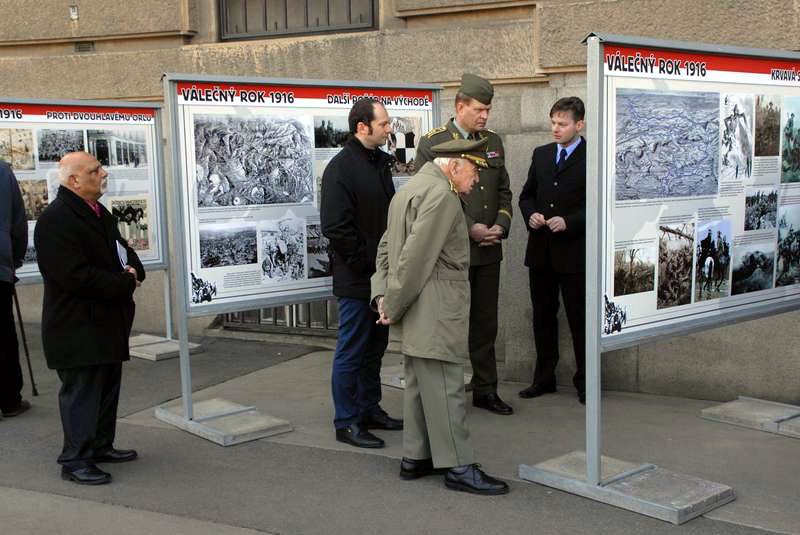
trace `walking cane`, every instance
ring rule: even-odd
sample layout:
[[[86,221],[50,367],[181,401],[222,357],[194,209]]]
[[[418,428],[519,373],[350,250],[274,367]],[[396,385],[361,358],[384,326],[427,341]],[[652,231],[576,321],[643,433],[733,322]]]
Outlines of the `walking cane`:
[[[30,356],[28,348],[27,341],[23,324],[18,297],[16,292],[16,288],[14,286],[13,296],[15,304],[19,326],[27,362],[32,389],[32,396],[38,396],[38,391],[35,383],[31,365]]]

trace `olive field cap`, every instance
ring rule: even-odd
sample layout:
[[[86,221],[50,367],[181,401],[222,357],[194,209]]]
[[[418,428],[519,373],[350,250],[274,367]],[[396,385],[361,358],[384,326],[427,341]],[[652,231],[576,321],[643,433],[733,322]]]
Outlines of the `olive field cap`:
[[[435,157],[439,157],[463,159],[467,159],[479,166],[486,168],[488,167],[485,150],[488,143],[488,138],[478,140],[454,139],[431,147],[431,151],[434,153]]]
[[[494,94],[493,85],[487,80],[474,74],[464,73],[462,76],[459,92],[467,96],[475,99],[485,105],[490,105]]]

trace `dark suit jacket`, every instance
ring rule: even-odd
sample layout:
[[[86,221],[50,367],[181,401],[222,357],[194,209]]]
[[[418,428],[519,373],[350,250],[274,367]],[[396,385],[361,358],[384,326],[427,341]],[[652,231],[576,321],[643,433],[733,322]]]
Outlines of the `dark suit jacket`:
[[[567,160],[566,164],[560,172],[555,171],[557,143],[552,143],[538,147],[534,150],[527,180],[519,199],[519,205],[523,221],[529,233],[525,261],[525,265],[533,269],[543,269],[548,255],[554,270],[559,273],[577,273],[585,271],[586,144],[584,138]],[[554,233],[544,226],[534,231],[528,224],[529,218],[534,212],[539,212],[547,219],[556,216],[564,217],[566,224],[566,231]]]
[[[124,271],[117,250],[116,243],[123,245],[127,252],[128,264],[136,269],[140,281],[145,279],[144,269],[137,255],[120,236],[116,220],[103,205],[99,219],[83,199],[62,186],[55,200],[49,204],[38,220],[34,235],[38,264],[44,280],[44,296],[42,316],[42,336],[45,355],[49,369],[63,369],[82,366],[117,363],[129,359],[128,339],[133,320],[135,306],[132,298],[136,285],[134,278]]]

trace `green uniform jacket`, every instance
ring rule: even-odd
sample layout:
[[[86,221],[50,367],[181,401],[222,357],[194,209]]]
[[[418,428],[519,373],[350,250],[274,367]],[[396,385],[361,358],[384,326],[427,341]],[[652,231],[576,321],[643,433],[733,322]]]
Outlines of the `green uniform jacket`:
[[[395,322],[390,328],[390,338],[401,341],[403,353],[414,357],[427,358],[462,364],[468,356],[468,333],[470,290],[468,278],[469,268],[469,241],[465,219],[460,199],[447,178],[435,164],[429,162],[405,185],[398,190],[390,203],[387,229],[378,246],[376,272],[371,278],[372,302],[379,296],[384,296],[384,309],[388,317]]]
[[[505,153],[501,137],[489,129],[476,133],[482,138],[488,138],[487,156],[488,168],[480,168],[480,180],[471,193],[463,197],[466,220],[469,228],[476,223],[483,223],[490,227],[497,224],[505,229],[504,238],[508,237],[512,216],[512,195],[509,178],[505,165]],[[430,147],[454,139],[462,139],[461,135],[452,118],[445,126],[431,130],[420,139],[414,160],[418,170],[435,158]],[[478,266],[502,261],[502,249],[500,245],[488,247],[478,247],[478,244],[470,240],[470,253],[471,265]]]

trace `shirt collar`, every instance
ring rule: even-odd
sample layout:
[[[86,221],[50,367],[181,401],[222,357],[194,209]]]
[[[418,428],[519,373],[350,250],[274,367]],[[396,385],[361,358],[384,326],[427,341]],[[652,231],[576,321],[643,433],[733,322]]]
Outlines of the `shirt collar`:
[[[470,134],[470,133],[465,130],[460,126],[455,118],[453,118],[452,122],[455,127],[464,139],[468,139]]]
[[[85,199],[84,200],[84,201],[93,211],[98,218],[102,217],[101,216],[101,210],[100,206],[98,202],[92,202]]]
[[[582,137],[578,136],[575,141],[574,141],[569,145],[567,147],[563,147],[559,144],[557,144],[556,161],[558,161],[561,150],[564,149],[568,152],[566,158],[568,158],[572,154],[582,141]]]

